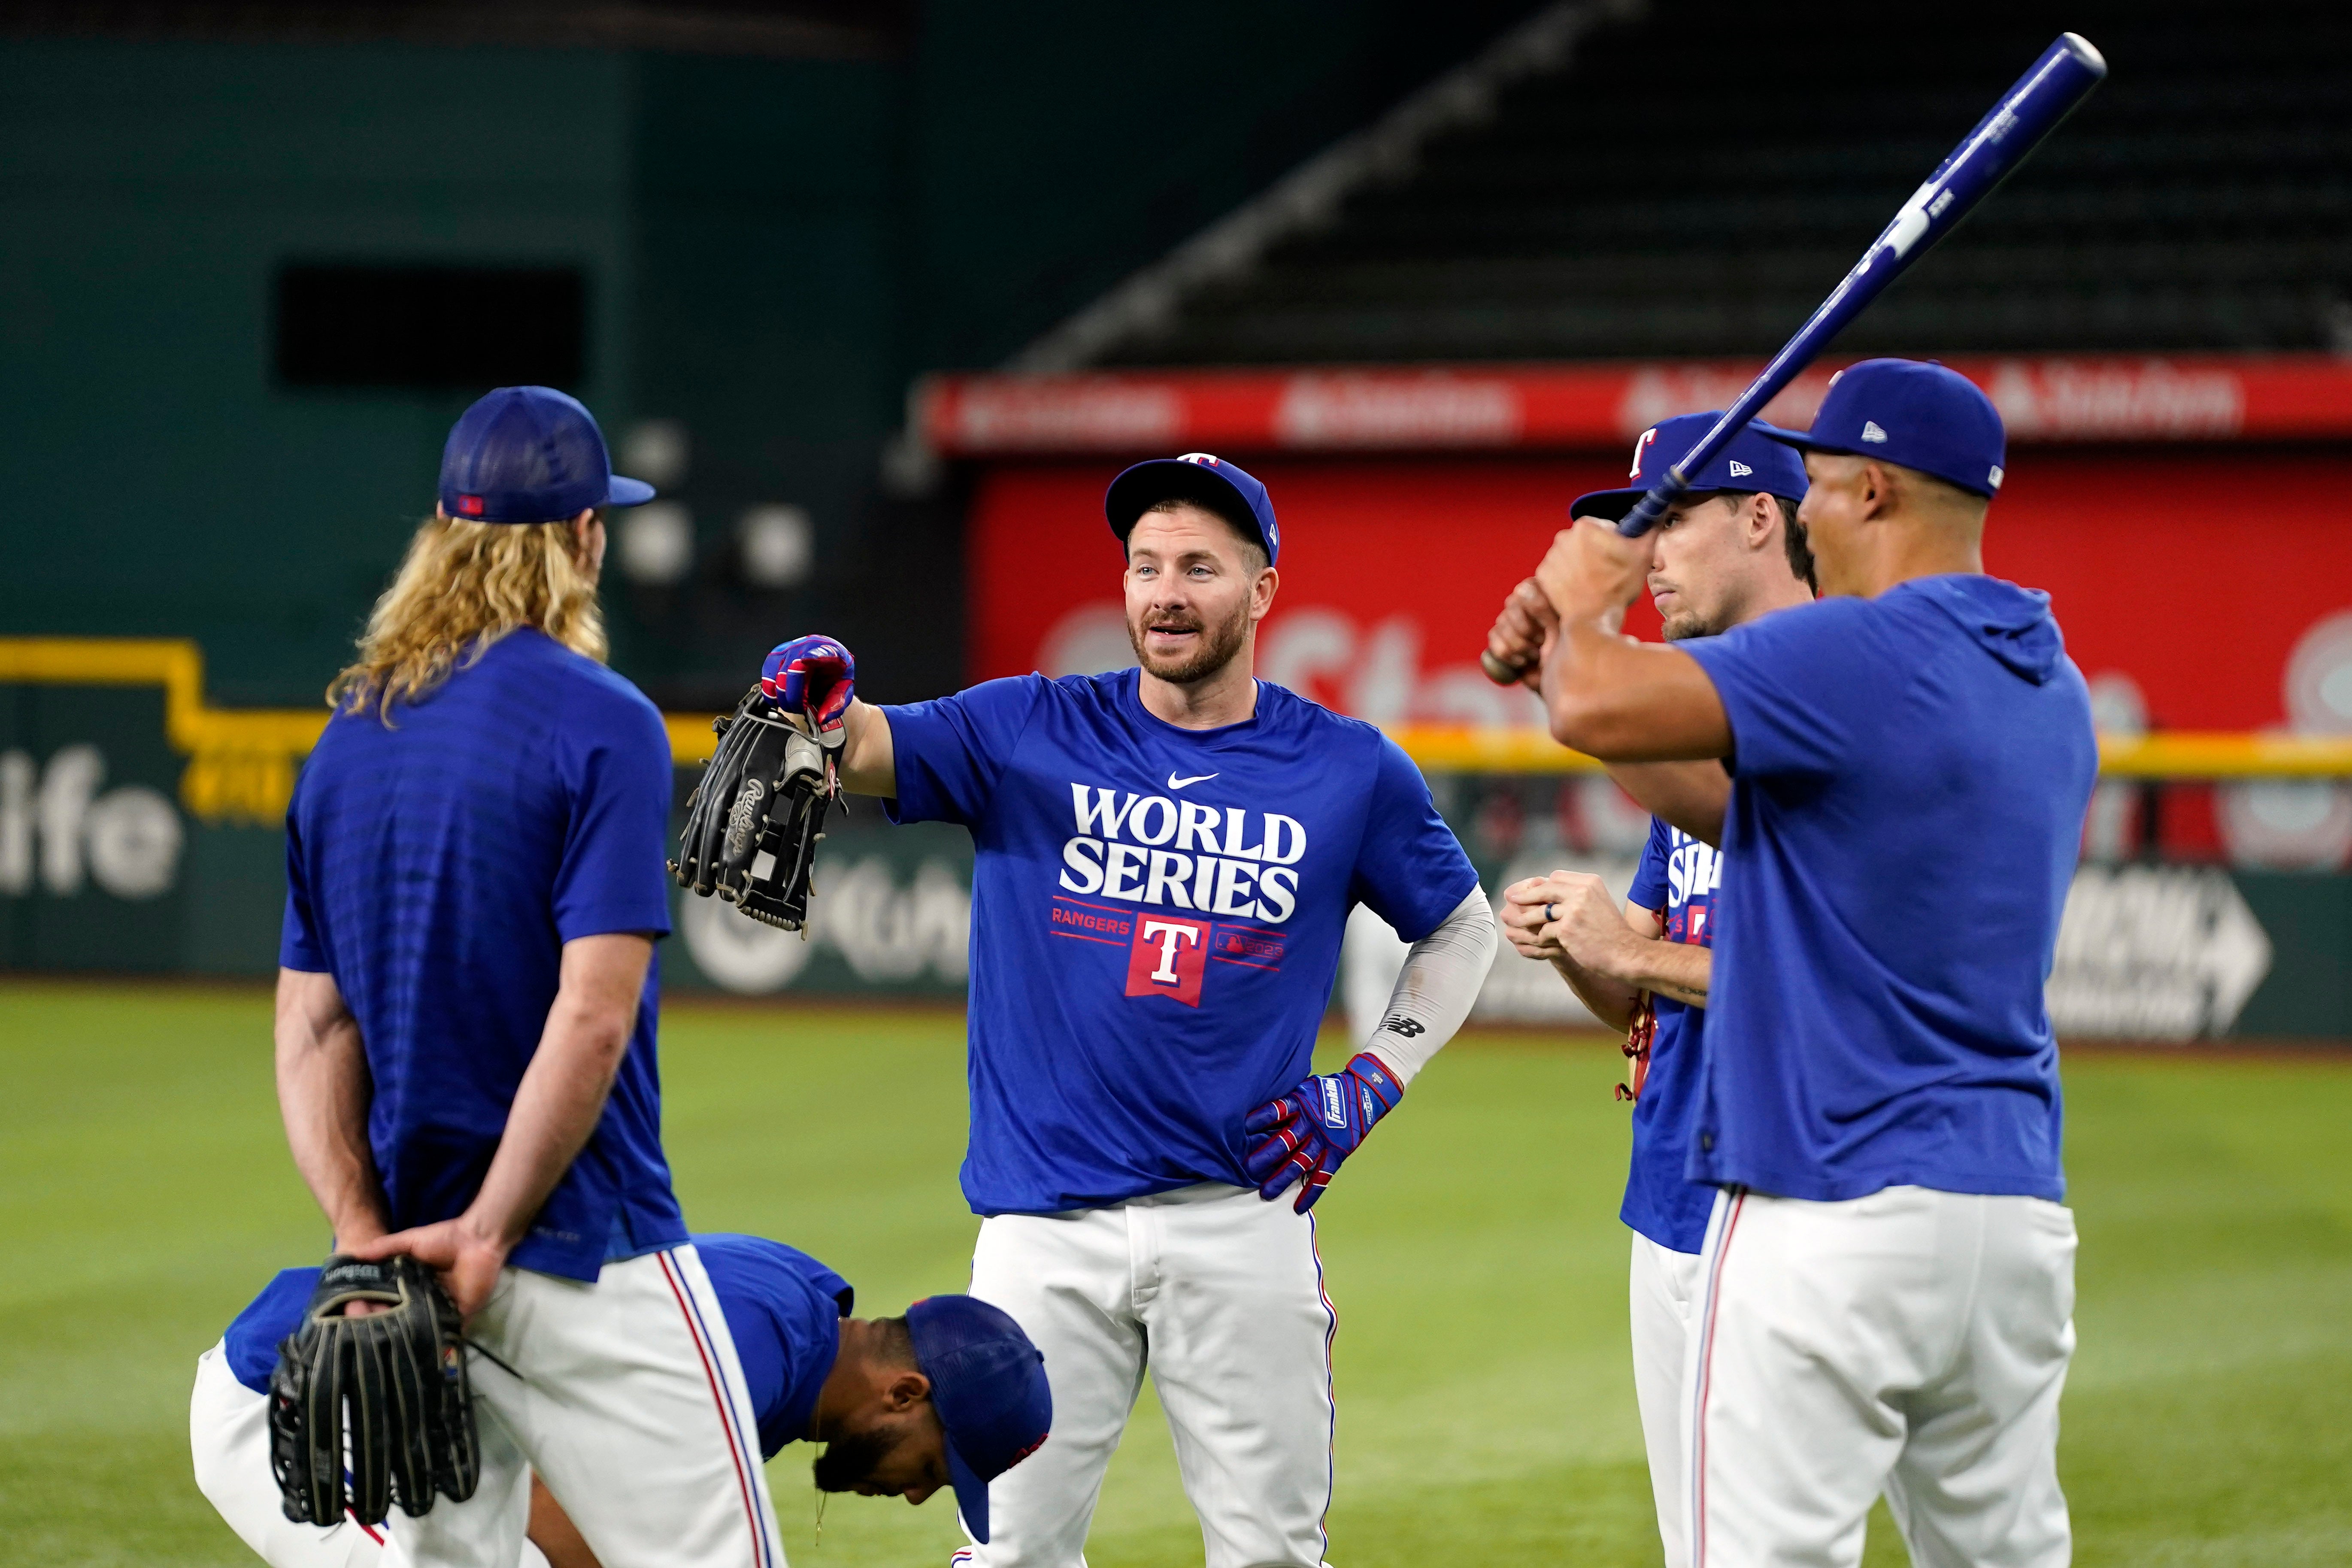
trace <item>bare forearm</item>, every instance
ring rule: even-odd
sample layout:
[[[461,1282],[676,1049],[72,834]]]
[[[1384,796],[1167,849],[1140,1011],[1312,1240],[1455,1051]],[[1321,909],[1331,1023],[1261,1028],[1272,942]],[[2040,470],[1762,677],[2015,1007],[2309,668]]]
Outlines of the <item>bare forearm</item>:
[[[518,1242],[597,1126],[633,1032],[651,943],[642,936],[611,935],[579,939],[566,945],[563,981],[535,1053],[518,1089],[497,1152],[466,1218],[473,1231],[509,1248]]]
[[[1621,1031],[1628,1027],[1639,994],[1636,987],[1585,966],[1565,954],[1555,954],[1549,961],[1584,1006],[1605,1026]]]
[[[1605,771],[1641,806],[1693,837],[1719,848],[1730,791],[1730,779],[1718,760],[1611,763]]]
[[[362,1037],[331,976],[297,971],[281,971],[274,1030],[276,1083],[290,1154],[341,1246],[347,1247],[385,1235],[388,1217],[368,1138],[367,1125],[372,1091]]]
[[[1612,953],[1608,963],[1613,977],[1622,984],[1701,1007],[1706,1005],[1711,971],[1711,950],[1700,945],[1654,939],[1636,939],[1621,953]]]
[[[892,797],[897,792],[894,747],[887,716],[878,708],[862,700],[854,701],[845,716],[846,736],[839,766],[843,787],[850,793],[871,796]]]
[[[1722,757],[1731,749],[1728,724],[1710,680],[1687,653],[1626,641],[1601,618],[1564,620],[1548,646],[1540,688],[1552,734],[1560,743],[1612,763],[1642,763]]]

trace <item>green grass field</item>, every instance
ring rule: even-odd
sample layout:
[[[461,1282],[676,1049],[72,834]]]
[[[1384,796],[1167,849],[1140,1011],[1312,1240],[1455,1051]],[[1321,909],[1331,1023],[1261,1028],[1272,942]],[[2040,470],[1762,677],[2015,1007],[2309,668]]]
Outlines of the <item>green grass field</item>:
[[[1624,1343],[1625,1236],[1614,1218],[1627,1135],[1611,1047],[1471,1036],[1447,1051],[1319,1209],[1323,1254],[1339,1309],[1339,1479],[1330,1554],[1337,1564],[1643,1564],[1657,1560]],[[276,1268],[317,1258],[326,1237],[283,1152],[270,1089],[268,999],[261,992],[15,984],[0,989],[0,1553],[6,1564],[224,1565],[249,1561],[189,1479],[184,1405],[195,1356]],[[2069,1163],[2082,1236],[2078,1355],[2066,1397],[2063,1462],[2084,1565],[2279,1568],[2352,1560],[2352,1061],[2080,1054],[2069,1063]],[[782,1237],[841,1268],[870,1312],[963,1284],[973,1222],[954,1186],[963,1126],[961,1021],[950,1015],[674,1007],[663,1033],[668,1142],[691,1223]],[[790,1447],[769,1472],[792,1554],[804,1565],[942,1564],[957,1538],[950,1508],[837,1498],[815,1549],[806,1451]],[[1114,1467],[1088,1555],[1097,1568],[1199,1563],[1200,1539],[1180,1492],[1165,1426],[1148,1394]],[[1882,1512],[1872,1531],[1872,1563],[1904,1561]]]

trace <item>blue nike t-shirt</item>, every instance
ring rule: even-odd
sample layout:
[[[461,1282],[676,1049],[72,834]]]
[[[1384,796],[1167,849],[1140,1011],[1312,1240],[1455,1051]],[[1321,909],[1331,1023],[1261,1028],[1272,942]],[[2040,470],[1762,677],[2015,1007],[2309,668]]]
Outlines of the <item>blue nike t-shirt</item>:
[[[331,973],[360,1029],[373,1083],[368,1134],[395,1229],[457,1216],[478,1191],[558,990],[562,943],[593,934],[669,932],[666,854],[673,775],[666,729],[655,707],[627,680],[531,628],[503,636],[418,701],[394,704],[390,727],[374,714],[337,713],[302,769],[287,817],[288,893],[279,961],[285,968]],[[649,965],[634,1033],[599,1124],[508,1261],[518,1267],[592,1281],[603,1262],[677,1244],[686,1235],[660,1140],[656,1057],[657,967]]]
[[[1903,1184],[1957,1193],[2063,1197],[2061,1083],[2043,992],[2098,761],[2086,690],[2042,594],[1982,575],[1942,575],[1905,582],[1873,599],[1836,598],[1767,616],[1688,647],[1721,697],[1736,747],[1704,1053],[1703,1097],[1688,1169],[1692,1178],[1811,1200],[1843,1201]]]
[[[806,1436],[818,1396],[837,1356],[840,1321],[853,1310],[854,1290],[839,1275],[800,1250],[763,1237],[721,1233],[691,1237],[729,1328],[758,1425],[763,1459]],[[282,1269],[230,1324],[222,1337],[226,1365],[236,1381],[256,1394],[267,1394],[280,1343],[296,1331],[320,1274],[320,1268]]]
[[[1700,1093],[1702,1040],[1707,1010],[1654,993],[1655,1027],[1647,1071],[1633,1108],[1632,1154],[1621,1218],[1628,1226],[1662,1247],[1692,1255],[1701,1252],[1717,1188],[1690,1180],[1685,1172]],[[1717,850],[1656,818],[1626,896],[1631,904],[1662,913],[1664,940],[1712,946],[1715,900],[1723,879],[1724,858]]]
[[[1476,875],[1411,761],[1377,730],[1262,680],[1251,720],[1206,731],[1181,729],[1148,713],[1134,669],[1102,676],[997,679],[936,701],[887,708],[896,760],[895,819],[956,821],[971,828],[975,845],[969,1016],[971,1129],[962,1187],[976,1213],[1049,1213],[1099,1206],[1209,1180],[1244,1185],[1243,1118],[1307,1076],[1350,908],[1363,902],[1411,942],[1433,931],[1476,886]]]

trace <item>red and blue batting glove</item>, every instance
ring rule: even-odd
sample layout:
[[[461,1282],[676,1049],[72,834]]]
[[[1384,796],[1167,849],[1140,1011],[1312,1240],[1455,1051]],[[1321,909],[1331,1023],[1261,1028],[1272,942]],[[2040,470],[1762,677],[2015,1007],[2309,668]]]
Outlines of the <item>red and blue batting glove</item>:
[[[797,637],[776,647],[765,658],[760,686],[763,694],[787,714],[804,715],[822,736],[841,730],[854,697],[855,657],[837,640],[819,634]]]
[[[1338,1074],[1307,1077],[1295,1089],[1252,1112],[1244,1124],[1251,1142],[1244,1164],[1265,1201],[1275,1200],[1296,1181],[1301,1187],[1294,1209],[1303,1215],[1315,1205],[1345,1159],[1359,1149],[1375,1123],[1400,1102],[1405,1087],[1381,1061],[1369,1052],[1359,1052]]]

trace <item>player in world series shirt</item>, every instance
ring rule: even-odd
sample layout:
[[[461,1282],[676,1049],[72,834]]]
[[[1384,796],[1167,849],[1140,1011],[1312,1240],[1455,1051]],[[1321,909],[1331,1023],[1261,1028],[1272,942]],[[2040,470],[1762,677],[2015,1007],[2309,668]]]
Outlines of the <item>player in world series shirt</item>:
[[[1129,468],[1108,489],[1106,516],[1126,552],[1123,594],[1139,668],[1101,676],[998,679],[937,701],[879,709],[851,700],[847,655],[828,639],[801,638],[771,654],[767,683],[785,710],[847,729],[841,775],[850,790],[887,796],[896,819],[961,822],[975,838],[969,1071],[972,1122],[962,1187],[982,1216],[971,1291],[1016,1318],[1044,1352],[1055,1415],[1051,1442],[990,1489],[993,1534],[966,1562],[1076,1566],[1106,1467],[1146,1371],[1156,1380],[1211,1568],[1320,1563],[1331,1481],[1330,1311],[1307,1211],[1339,1166],[1465,1016],[1495,952],[1495,921],[1475,874],[1411,761],[1378,731],[1252,676],[1255,634],[1277,589],[1278,527],[1263,485],[1229,463],[1196,454]],[[1381,1025],[1339,1073],[1310,1071],[1349,912],[1365,903],[1413,945]]]
[[[1685,1169],[1700,1105],[1700,1031],[1705,1027],[1717,906],[1726,870],[1719,845],[1731,778],[1716,762],[1612,765],[1612,777],[1657,814],[1622,910],[1597,876],[1560,871],[1507,888],[1502,919],[1506,934],[1522,955],[1550,961],[1595,1016],[1615,1028],[1650,1026],[1646,1062],[1633,1111],[1633,1150],[1621,1217],[1633,1232],[1629,1300],[1636,1387],[1665,1567],[1688,1568],[1691,1560],[1684,1521],[1684,1364],[1704,1242],[1717,1188],[1688,1178]],[[1797,512],[1807,480],[1794,451],[1754,426],[1738,434],[1650,535],[1649,586],[1668,641],[1683,646],[1813,599],[1812,560]],[[1636,440],[1629,488],[1580,497],[1570,515],[1621,519],[1661,464],[1688,448],[1718,417],[1705,412],[1665,421]],[[1539,652],[1543,628],[1531,603],[1514,601],[1497,629],[1497,653]]]

